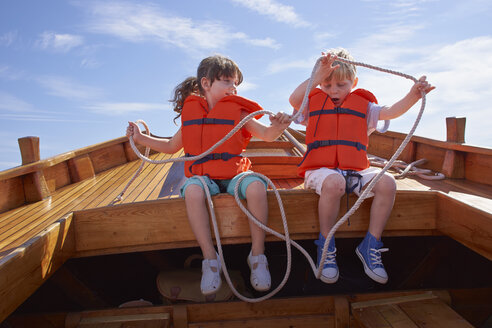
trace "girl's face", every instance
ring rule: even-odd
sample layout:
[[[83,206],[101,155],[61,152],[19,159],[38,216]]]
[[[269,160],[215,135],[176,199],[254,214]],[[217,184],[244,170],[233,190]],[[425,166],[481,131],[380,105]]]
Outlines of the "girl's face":
[[[210,80],[206,78],[202,78],[202,86],[205,92],[205,97],[207,100],[210,110],[214,107],[216,103],[224,97],[230,95],[236,95],[237,91],[236,87],[238,83],[238,80],[236,76],[230,77],[221,76],[221,77],[213,81],[213,83],[210,83]]]
[[[357,78],[355,78],[355,81],[349,80],[351,79],[335,80],[333,77],[332,79],[323,81],[320,86],[323,91],[330,97],[335,106],[340,106],[356,84],[357,82]]]

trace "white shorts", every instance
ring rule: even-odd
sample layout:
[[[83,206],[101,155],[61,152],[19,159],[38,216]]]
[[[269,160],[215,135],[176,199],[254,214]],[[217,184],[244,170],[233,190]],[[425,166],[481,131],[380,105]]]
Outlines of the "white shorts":
[[[336,169],[322,168],[314,170],[309,170],[305,172],[305,176],[304,185],[305,189],[314,189],[318,195],[321,195],[321,191],[323,182],[329,175],[334,174],[338,174],[345,177],[344,170]],[[374,167],[370,167],[361,171],[356,172],[362,176],[361,181],[361,186],[363,187],[372,180],[382,169]],[[358,183],[357,179],[355,177],[351,177],[348,182],[350,187],[351,187]],[[357,196],[360,196],[359,188],[355,187],[354,192]],[[375,196],[371,191],[367,196],[367,198]]]

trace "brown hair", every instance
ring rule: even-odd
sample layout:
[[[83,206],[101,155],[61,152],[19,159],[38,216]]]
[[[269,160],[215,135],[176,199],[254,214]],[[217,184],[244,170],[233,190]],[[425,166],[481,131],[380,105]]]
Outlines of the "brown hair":
[[[196,77],[189,77],[174,88],[173,97],[170,101],[173,105],[173,110],[179,114],[174,119],[174,121],[180,117],[185,99],[190,95],[194,94],[203,96],[204,92],[200,82],[203,77],[204,77],[210,80],[211,84],[216,80],[222,77],[237,77],[238,85],[244,80],[242,74],[236,63],[230,59],[221,55],[215,55],[206,58],[201,61],[198,67]]]

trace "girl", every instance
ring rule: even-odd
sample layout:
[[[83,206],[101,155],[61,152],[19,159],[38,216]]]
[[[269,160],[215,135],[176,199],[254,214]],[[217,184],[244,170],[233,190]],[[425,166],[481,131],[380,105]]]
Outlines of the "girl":
[[[243,80],[242,74],[235,62],[221,55],[215,55],[202,60],[197,70],[197,77],[189,77],[175,88],[173,101],[175,110],[181,118],[181,127],[171,139],[159,139],[143,134],[135,123],[129,122],[126,135],[134,138],[135,143],[142,144],[162,153],[175,153],[183,147],[187,156],[199,155],[211,147],[237,125],[241,119],[251,113],[262,109],[258,104],[236,95],[236,88]],[[290,123],[290,115],[281,112],[270,118],[271,125],[267,126],[258,121],[259,116],[249,121],[229,139],[210,154],[200,160],[185,162],[185,174],[188,178],[181,190],[181,194],[184,198],[190,225],[203,254],[201,288],[202,293],[206,295],[215,293],[221,285],[221,264],[214,247],[210,231],[209,218],[202,184],[194,175],[203,176],[212,196],[223,191],[233,195],[236,182],[251,166],[250,160],[240,155],[247,145],[252,135],[268,142],[276,140]],[[265,291],[271,288],[271,280],[267,260],[264,254],[265,232],[250,221],[252,245],[251,251],[247,259],[251,271],[250,282],[257,291]],[[249,176],[243,179],[239,187],[241,199],[246,199],[249,211],[262,223],[267,224],[268,213],[266,189],[266,182],[255,176]]]

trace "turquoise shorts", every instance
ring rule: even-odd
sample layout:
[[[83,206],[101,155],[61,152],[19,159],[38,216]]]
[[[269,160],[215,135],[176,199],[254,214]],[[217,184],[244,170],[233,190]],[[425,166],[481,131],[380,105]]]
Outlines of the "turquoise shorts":
[[[218,194],[222,192],[226,192],[234,196],[234,190],[236,183],[239,178],[248,172],[242,172],[237,175],[232,179],[223,180],[215,179],[213,180],[206,176],[202,176],[206,183],[208,187],[209,191],[212,196]],[[249,185],[250,184],[255,181],[259,181],[263,183],[267,190],[267,184],[264,180],[259,177],[254,175],[248,174],[241,182],[239,188],[239,195],[240,199],[246,199],[246,190]],[[193,184],[201,186],[203,188],[201,181],[196,177],[189,177],[186,181],[180,190],[181,197],[184,198],[185,190],[188,186]]]

